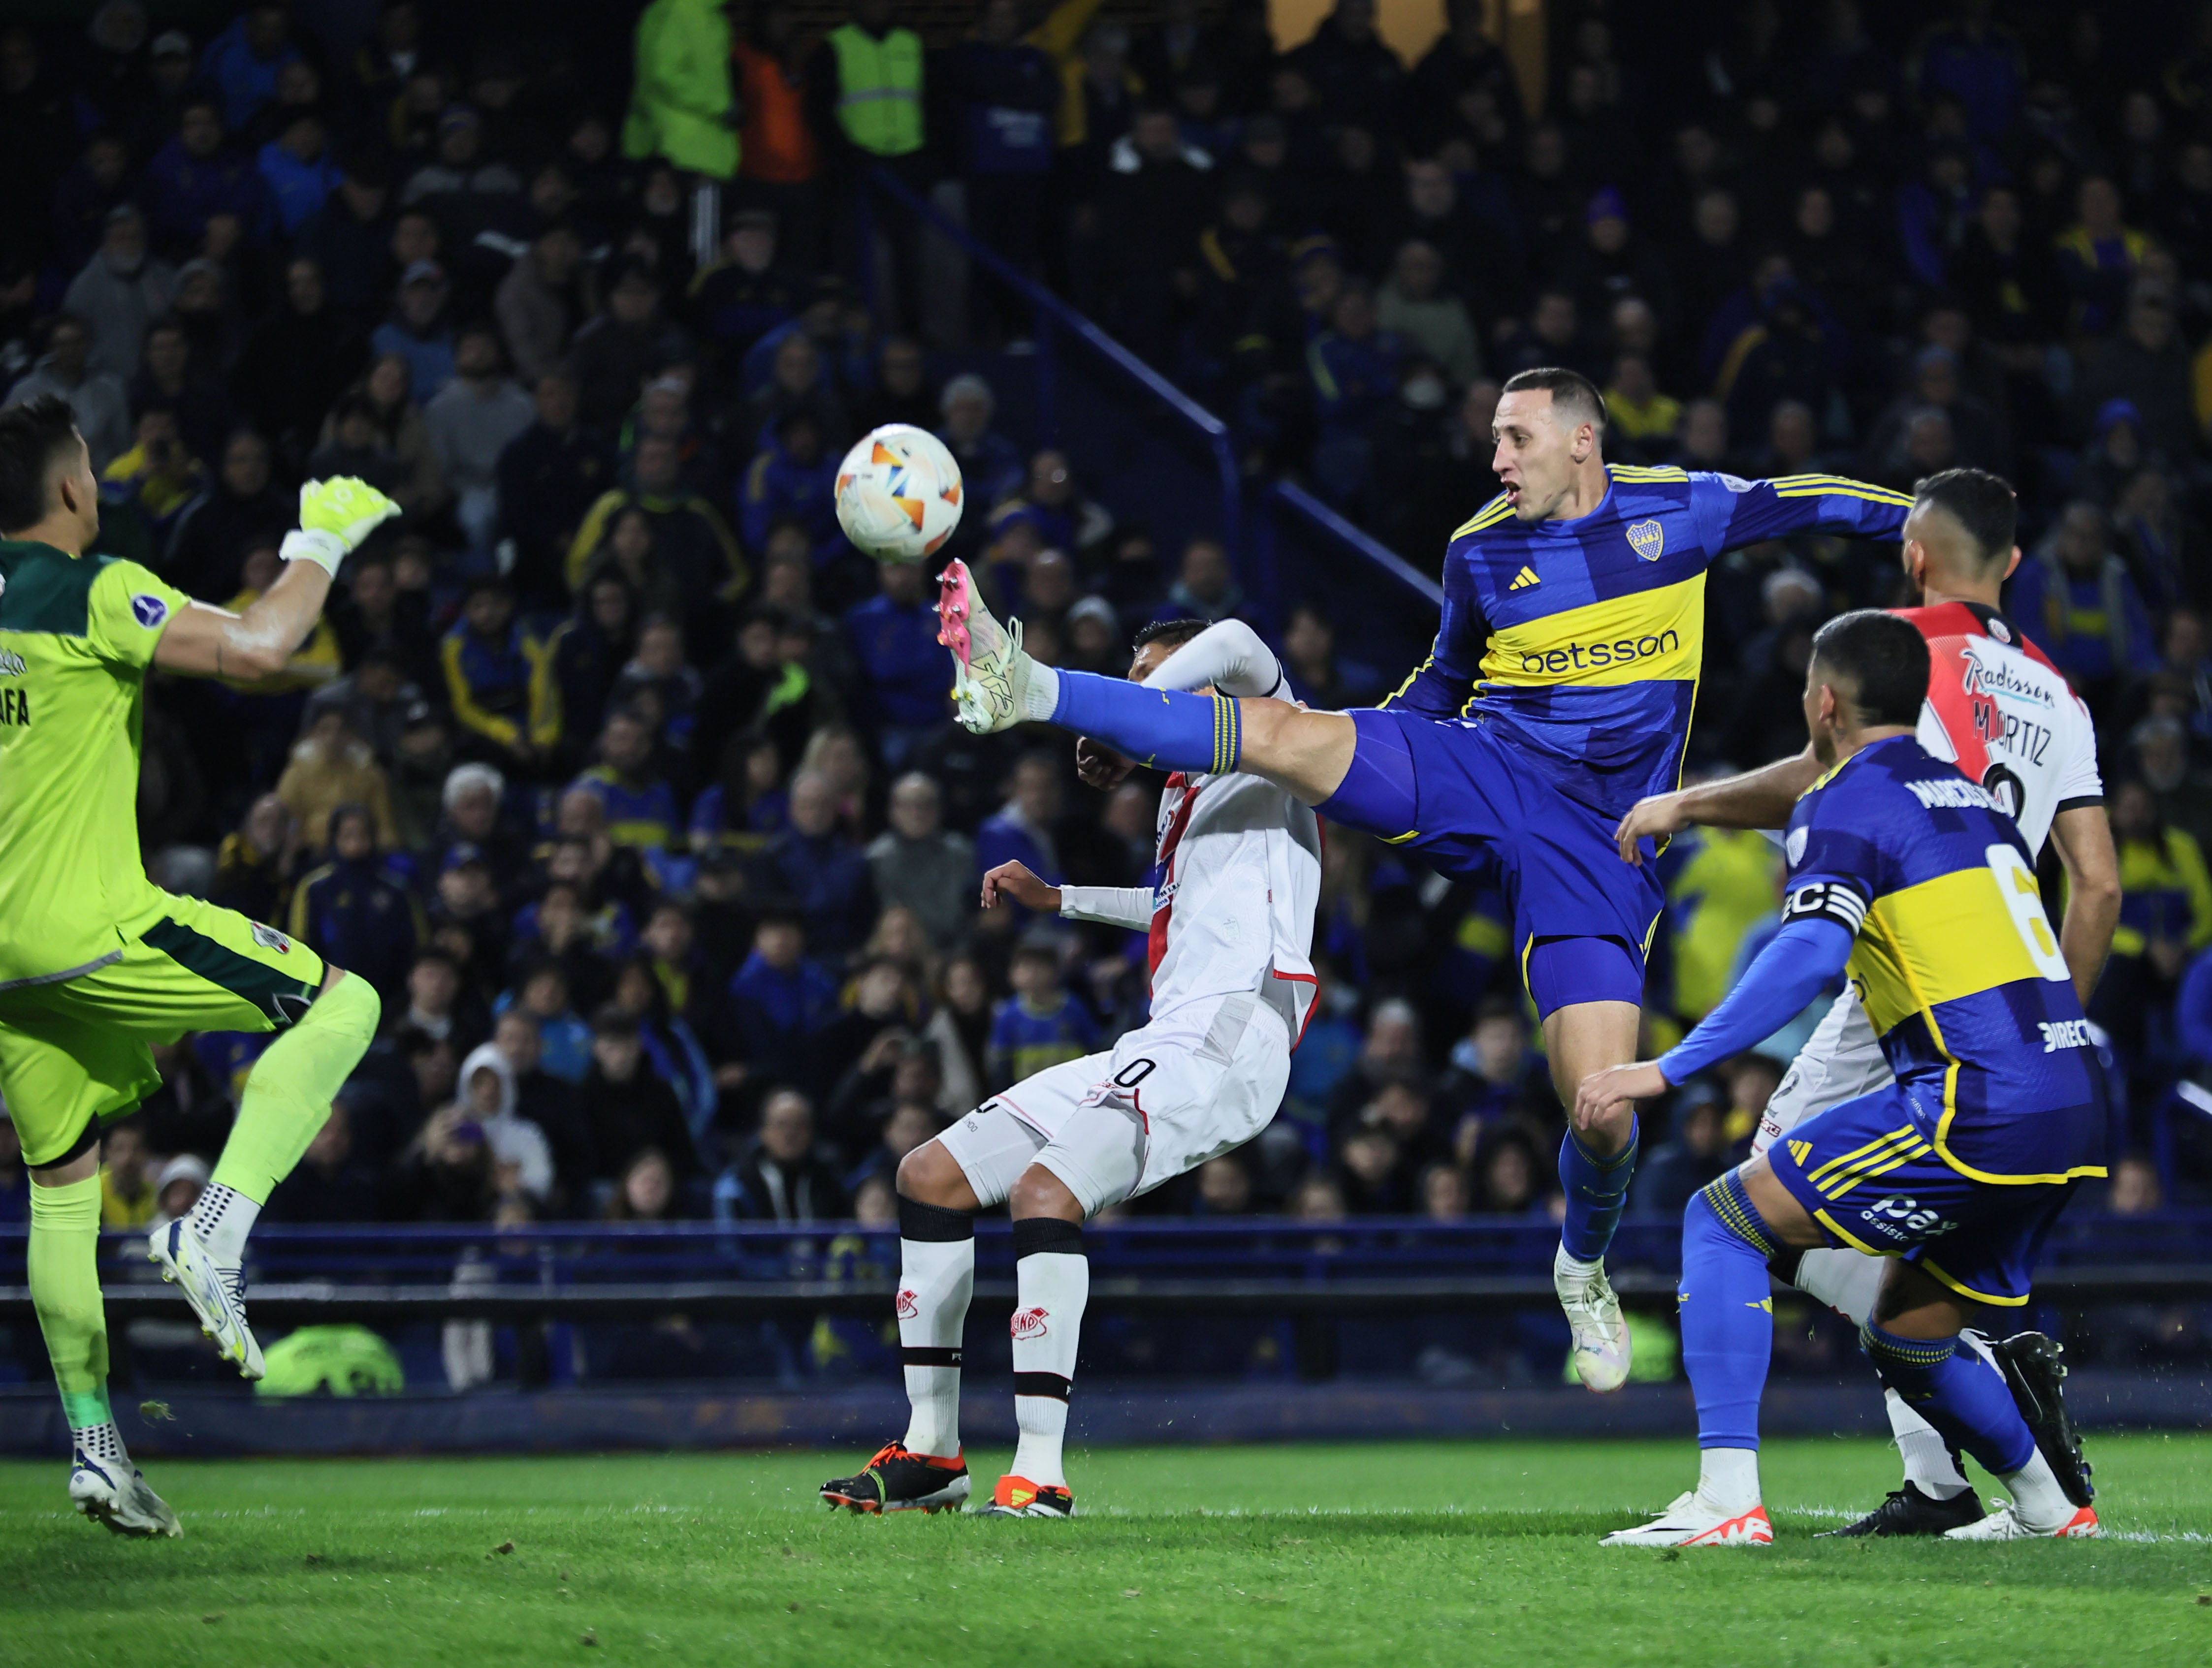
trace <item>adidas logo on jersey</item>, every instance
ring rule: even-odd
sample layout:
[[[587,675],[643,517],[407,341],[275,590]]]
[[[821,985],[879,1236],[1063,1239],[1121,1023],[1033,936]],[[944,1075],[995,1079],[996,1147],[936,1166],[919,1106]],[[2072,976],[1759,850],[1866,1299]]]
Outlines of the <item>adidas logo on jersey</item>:
[[[1508,591],[1512,591],[1536,585],[1541,582],[1531,567],[1524,566],[1515,579],[1507,586]]]

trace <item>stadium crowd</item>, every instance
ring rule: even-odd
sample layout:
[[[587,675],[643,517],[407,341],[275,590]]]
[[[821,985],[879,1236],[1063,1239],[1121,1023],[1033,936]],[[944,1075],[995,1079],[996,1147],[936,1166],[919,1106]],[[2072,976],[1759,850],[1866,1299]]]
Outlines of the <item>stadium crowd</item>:
[[[2136,1212],[2212,1184],[2211,1143],[2148,1163],[2169,1086],[2212,1055],[2212,590],[2200,572],[2212,475],[2212,6],[1901,5],[1553,6],[1545,82],[1532,89],[1460,0],[1443,38],[1408,66],[1376,35],[1372,0],[1341,0],[1308,43],[1278,52],[1261,5],[939,9],[926,45],[887,0],[857,0],[849,20],[784,3],[613,8],[252,3],[211,29],[155,31],[137,0],[109,0],[87,28],[0,31],[0,398],[68,398],[105,484],[103,546],[233,607],[270,583],[301,479],[359,474],[407,512],[356,559],[280,691],[149,683],[139,825],[155,877],[270,921],[378,986],[386,1032],[267,1216],[293,1222],[890,1218],[896,1160],[995,1089],[1101,1046],[1142,1014],[1145,955],[1136,935],[975,907],[980,873],[1013,858],[1052,880],[1137,885],[1151,861],[1154,786],[1094,794],[1043,737],[971,737],[951,724],[925,570],[869,563],[842,541],[830,500],[836,458],[878,422],[936,428],[963,462],[970,506],[954,549],[984,563],[1042,658],[1111,672],[1143,622],[1240,610],[1236,553],[1206,537],[1163,551],[1138,512],[1085,491],[1084,459],[1016,446],[975,364],[1022,365],[1024,307],[980,279],[955,340],[924,339],[919,230],[879,212],[890,271],[868,311],[852,210],[866,168],[958,192],[969,227],[1231,419],[1254,476],[1291,475],[1431,570],[1455,525],[1492,495],[1487,427],[1503,377],[1537,363],[1577,366],[1607,389],[1609,458],[1763,475],[1833,470],[1900,485],[1956,462],[2001,470],[2020,485],[2026,546],[2010,606],[2093,705],[2124,870],[2124,923],[2096,1008],[2134,1095],[2109,1207]],[[1545,1214],[1559,1119],[1510,966],[1502,901],[1333,836],[1316,949],[1324,988],[1276,1126],[1138,1211]],[[1814,626],[1841,608],[1899,600],[1888,552],[1811,538],[1740,552],[1713,573],[1695,759],[1749,767],[1804,744],[1796,699]],[[1695,832],[1670,848],[1650,1016],[1659,1041],[1711,1010],[1775,926],[1780,858],[1762,836]],[[107,1220],[119,1228],[188,1206],[225,1128],[252,1040],[201,1035],[165,1052],[163,1089],[109,1140]],[[1809,1020],[1681,1094],[1648,1144],[1634,1208],[1671,1211],[1737,1155]],[[1376,699],[1387,676],[1339,658],[1327,619],[1295,610],[1279,637],[1301,695],[1321,705]],[[701,264],[690,223],[697,179],[721,181],[722,235]],[[0,1216],[21,1211],[23,1179],[0,1134]]]

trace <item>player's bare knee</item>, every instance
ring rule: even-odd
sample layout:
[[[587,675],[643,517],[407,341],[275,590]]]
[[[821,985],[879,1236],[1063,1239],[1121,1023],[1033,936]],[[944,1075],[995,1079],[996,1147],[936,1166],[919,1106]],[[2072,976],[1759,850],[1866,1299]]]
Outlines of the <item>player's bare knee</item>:
[[[909,1151],[901,1162],[896,1173],[896,1189],[900,1197],[941,1209],[974,1210],[979,1205],[960,1166],[941,1143],[933,1139]]]
[[[1010,1215],[1015,1219],[1045,1216],[1080,1223],[1085,1216],[1081,1204],[1064,1182],[1049,1169],[1040,1164],[1031,1164],[1016,1181],[1009,1197]]]

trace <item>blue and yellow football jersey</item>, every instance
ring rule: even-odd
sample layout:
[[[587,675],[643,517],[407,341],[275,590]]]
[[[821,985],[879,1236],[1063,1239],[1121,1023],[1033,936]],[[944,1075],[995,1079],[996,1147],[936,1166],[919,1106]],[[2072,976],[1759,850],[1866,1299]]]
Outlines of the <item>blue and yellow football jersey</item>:
[[[2103,1173],[2106,1116],[2094,1047],[2058,943],[2043,909],[2033,861],[2015,825],[1984,790],[1905,735],[1866,747],[1811,788],[1796,807],[1784,847],[1790,866],[1783,914],[1831,919],[1856,935],[1847,967],[1909,1107],[1912,1127],[1887,1136],[1892,1151],[1856,1155],[1861,1163],[1934,1151],[1952,1169],[1978,1182],[2050,1184]]]
[[[1894,537],[1912,503],[1910,495],[1841,477],[1813,474],[1754,482],[1725,474],[1607,465],[1612,487],[1596,510],[1573,520],[1521,523],[1502,494],[1457,530],[1446,555],[1442,625],[1430,657],[1384,704],[1434,719],[1475,718],[1496,726],[1568,796],[1607,816],[1623,815],[1638,798],[1677,786],[1702,658],[1706,568],[1721,553],[1762,540],[1814,531],[1865,537]]]

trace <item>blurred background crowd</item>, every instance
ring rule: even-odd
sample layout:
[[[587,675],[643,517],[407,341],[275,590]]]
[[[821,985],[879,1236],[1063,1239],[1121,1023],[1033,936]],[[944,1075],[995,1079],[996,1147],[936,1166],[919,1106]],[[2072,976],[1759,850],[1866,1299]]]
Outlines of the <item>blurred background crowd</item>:
[[[139,829],[155,878],[271,921],[379,987],[386,1028],[270,1221],[890,1220],[897,1159],[992,1091],[1142,1022],[1145,959],[1135,935],[976,907],[981,871],[1015,858],[1052,881],[1139,885],[1151,864],[1156,783],[1092,793],[1054,733],[974,738],[951,725],[926,569],[872,564],[842,541],[830,491],[842,448],[884,421],[936,429],[963,464],[969,509],[957,538],[1048,661],[1118,673],[1143,622],[1249,612],[1242,553],[1210,537],[1167,538],[1143,493],[1097,458],[1034,446],[1000,406],[1036,351],[1022,293],[963,269],[866,185],[877,170],[934,202],[1227,420],[1250,478],[1291,478],[1431,573],[1454,527],[1492,495],[1487,429],[1501,379],[1529,365],[1572,364],[1607,391],[1609,458],[1759,474],[1839,471],[1899,485],[1955,463],[2000,470],[2019,484],[2025,554],[2008,600],[2096,713],[2127,901],[2096,1014],[2130,1090],[2109,1210],[2206,1196],[2212,1152],[2188,1077],[2212,1056],[2212,664],[2205,560],[2212,352],[2212,8],[2051,3],[1560,5],[1510,55],[1470,0],[1412,63],[1379,37],[1372,0],[1344,0],[1285,51],[1260,4],[896,4],[265,0],[234,10],[109,1],[87,25],[0,27],[0,397],[58,391],[74,405],[106,488],[102,546],[232,606],[270,584],[301,479],[350,472],[390,491],[407,513],[356,557],[281,688],[150,682]],[[1561,1121],[1512,967],[1502,900],[1333,830],[1316,949],[1324,989],[1277,1124],[1257,1143],[1129,1207],[1138,1213],[1543,1216]],[[1891,551],[1814,537],[1739,551],[1714,570],[1694,763],[1750,767],[1803,745],[1795,699],[1814,627],[1841,608],[1900,600]],[[1775,925],[1780,858],[1763,836],[1692,833],[1671,847],[1650,1008],[1655,1046],[1711,1010]],[[109,1143],[107,1220],[127,1227],[188,1206],[224,1133],[254,1040],[210,1034],[164,1051],[165,1087]],[[1734,1160],[1814,1014],[1651,1113],[1633,1208],[1668,1212]],[[1291,595],[1267,628],[1310,702],[1372,701],[1407,670],[1340,653],[1335,621]],[[0,1131],[0,1217],[23,1210],[21,1164]]]

